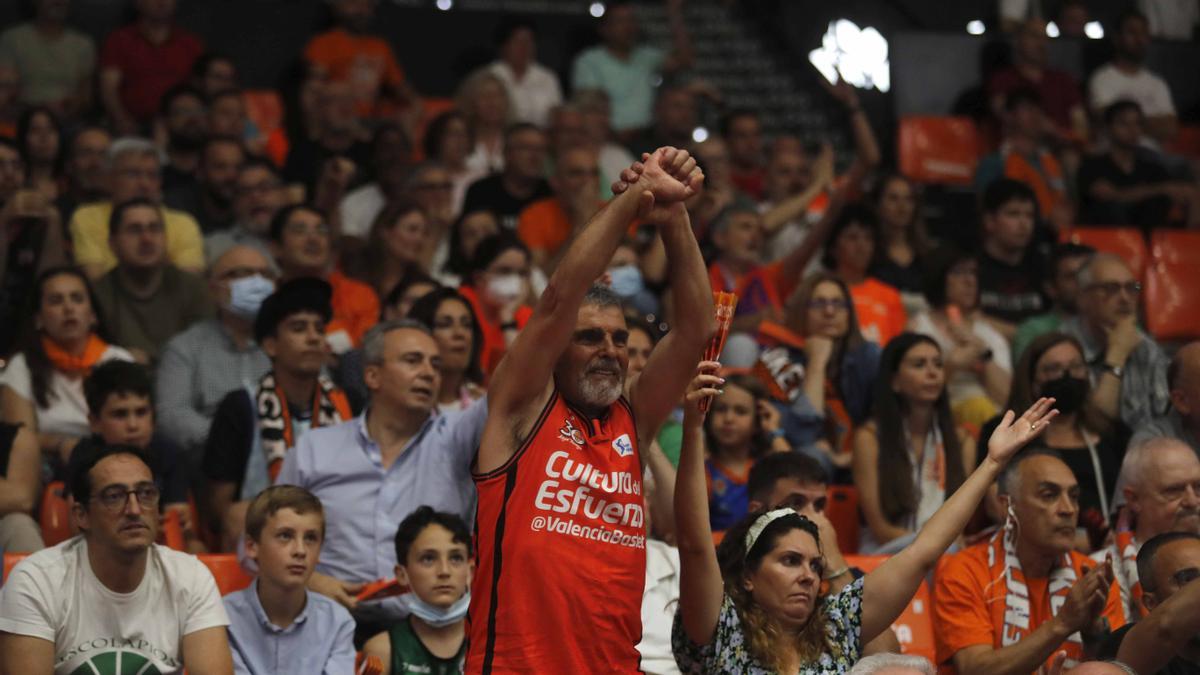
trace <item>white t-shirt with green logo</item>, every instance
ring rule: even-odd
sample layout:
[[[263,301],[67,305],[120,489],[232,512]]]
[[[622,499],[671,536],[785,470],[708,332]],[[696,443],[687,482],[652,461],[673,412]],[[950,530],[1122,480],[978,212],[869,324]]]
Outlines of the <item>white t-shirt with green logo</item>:
[[[181,648],[183,635],[229,623],[216,584],[208,568],[194,556],[157,545],[151,546],[145,576],[137,589],[126,594],[112,592],[95,577],[87,556],[87,544],[80,535],[32,555],[17,565],[0,589],[0,631],[53,641],[55,648],[55,675],[159,675],[182,672]]]

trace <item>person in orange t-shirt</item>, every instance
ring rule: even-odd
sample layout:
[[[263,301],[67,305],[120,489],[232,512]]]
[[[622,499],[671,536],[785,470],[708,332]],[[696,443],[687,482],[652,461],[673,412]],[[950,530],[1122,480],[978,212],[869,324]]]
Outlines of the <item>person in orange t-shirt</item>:
[[[1001,177],[1017,180],[1029,186],[1036,196],[1039,217],[1048,222],[1055,231],[1072,224],[1074,217],[1074,206],[1069,196],[1063,170],[1055,155],[1042,146],[1046,129],[1053,129],[1045,114],[1042,102],[1037,92],[1027,88],[1011,91],[1006,98],[1004,109],[1004,137],[998,151],[982,158],[976,170],[974,186],[981,195],[993,181]]]
[[[844,281],[850,289],[860,327],[863,337],[882,346],[904,331],[907,321],[907,316],[899,292],[893,287],[867,275],[874,257],[878,234],[877,222],[873,213],[865,208],[852,207],[844,210],[835,223],[826,242],[822,264]]]
[[[326,219],[319,211],[309,206],[299,205],[285,208],[278,212],[272,221],[270,232],[272,253],[283,274],[284,280],[308,276],[324,279],[331,284],[333,317],[326,325],[327,341],[334,353],[341,354],[359,345],[366,331],[378,322],[380,309],[378,297],[369,285],[349,278],[337,271],[329,272],[332,255],[331,232]]]
[[[391,47],[386,40],[368,35],[375,8],[375,0],[333,0],[330,4],[338,25],[330,30],[313,37],[304,48],[304,57],[311,63],[323,67],[331,79],[350,83],[357,99],[357,111],[360,117],[381,116],[415,100],[415,94],[408,83]]]
[[[526,207],[519,216],[517,232],[523,243],[529,247],[535,265],[550,273],[564,246],[571,238],[604,203],[599,197],[599,168],[597,154],[585,148],[571,148],[561,152],[556,158],[554,175],[548,180],[555,196],[538,200]]]
[[[942,560],[935,576],[933,615],[938,663],[943,674],[1033,673],[1060,651],[1066,651],[1068,667],[1084,659],[1085,647],[1127,623],[1110,560],[1100,565],[1073,549],[1078,518],[1078,484],[1072,472],[1055,451],[1037,447],[1022,450],[1005,468],[998,479],[1002,504],[1008,507],[1007,523],[989,539]]]
[[[815,247],[815,238],[810,237],[774,263],[763,264],[762,259],[765,231],[761,217],[754,207],[736,205],[727,208],[712,224],[712,242],[717,250],[717,257],[709,267],[709,277],[713,292],[733,292],[739,296],[732,332],[755,332],[762,321],[781,321],[784,303],[798,285],[807,262]]]

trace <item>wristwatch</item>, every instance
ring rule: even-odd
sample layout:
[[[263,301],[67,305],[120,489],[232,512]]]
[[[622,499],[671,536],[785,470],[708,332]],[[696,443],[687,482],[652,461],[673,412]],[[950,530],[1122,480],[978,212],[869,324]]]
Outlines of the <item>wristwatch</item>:
[[[1105,372],[1111,373],[1114,376],[1119,379],[1123,376],[1124,368],[1121,366],[1113,365],[1106,362],[1105,364],[1104,362]]]

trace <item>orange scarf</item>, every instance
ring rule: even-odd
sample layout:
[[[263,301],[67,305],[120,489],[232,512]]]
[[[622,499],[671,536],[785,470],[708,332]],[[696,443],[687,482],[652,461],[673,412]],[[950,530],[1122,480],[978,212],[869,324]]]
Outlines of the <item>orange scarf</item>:
[[[1126,609],[1127,621],[1134,621],[1145,617],[1146,613],[1142,602],[1143,590],[1137,573],[1136,558],[1140,545],[1135,541],[1133,529],[1130,524],[1128,507],[1122,507],[1118,516],[1115,532],[1115,547],[1119,557],[1114,563],[1114,567],[1119,575],[1128,586],[1129,592],[1129,600]]]
[[[58,371],[72,377],[81,377],[89,374],[94,366],[99,362],[109,345],[94,334],[90,334],[82,355],[78,356],[69,353],[47,336],[42,336],[41,341],[42,347],[47,357]]]

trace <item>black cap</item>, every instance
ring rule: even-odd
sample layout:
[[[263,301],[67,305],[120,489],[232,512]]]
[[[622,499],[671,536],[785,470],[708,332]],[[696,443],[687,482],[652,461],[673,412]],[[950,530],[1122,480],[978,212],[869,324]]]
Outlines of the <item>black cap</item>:
[[[279,324],[292,315],[304,311],[316,313],[328,324],[332,316],[331,298],[332,294],[332,287],[327,281],[313,277],[302,277],[279,284],[273,293],[264,300],[255,320],[254,331],[256,341],[261,343],[265,337],[274,334]]]

